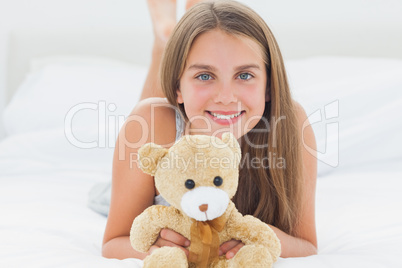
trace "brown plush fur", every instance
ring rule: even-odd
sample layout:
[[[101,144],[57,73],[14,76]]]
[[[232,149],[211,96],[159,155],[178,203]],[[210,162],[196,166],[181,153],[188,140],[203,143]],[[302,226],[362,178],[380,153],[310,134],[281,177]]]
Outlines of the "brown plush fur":
[[[157,239],[161,229],[168,228],[181,234],[191,241],[190,228],[193,220],[183,213],[180,203],[181,197],[190,189],[184,188],[185,180],[189,178],[193,179],[198,187],[203,186],[216,187],[210,180],[219,174],[225,181],[219,188],[225,191],[231,199],[235,193],[238,183],[238,168],[240,157],[240,150],[239,145],[233,135],[229,133],[224,133],[221,140],[217,138],[203,135],[185,136],[168,150],[154,144],[146,144],[139,151],[142,169],[149,174],[155,174],[155,183],[162,196],[172,205],[169,207],[156,205],[148,208],[134,220],[131,230],[130,238],[133,248],[138,251],[147,252]],[[271,267],[281,253],[280,243],[276,235],[270,227],[253,216],[242,216],[235,207],[234,203],[230,201],[228,207],[223,215],[227,221],[225,227],[219,234],[220,244],[232,239],[240,240],[245,244],[232,259],[228,260],[222,255],[217,262],[207,264],[211,267]],[[144,267],[195,267],[194,263],[188,263],[186,256],[180,249],[176,248],[163,247],[156,250],[144,260]],[[188,165],[177,165],[173,163],[178,156],[188,162]],[[225,164],[213,165],[212,158],[221,159]],[[196,160],[199,156],[204,162]],[[227,163],[222,159],[230,159]]]

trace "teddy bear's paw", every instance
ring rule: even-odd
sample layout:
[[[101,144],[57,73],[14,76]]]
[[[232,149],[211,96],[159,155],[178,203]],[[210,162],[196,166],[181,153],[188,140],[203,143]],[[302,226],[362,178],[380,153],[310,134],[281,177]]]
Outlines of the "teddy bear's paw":
[[[152,252],[152,254],[148,256],[144,259],[144,263],[143,268],[169,268],[173,267],[182,268],[187,268],[188,266],[187,258],[185,254],[181,249],[174,247],[162,247]]]
[[[225,256],[225,255],[221,256],[220,255],[219,259],[210,264],[209,268],[210,267],[217,268],[227,268],[228,266],[228,262]]]
[[[228,268],[253,267],[262,267],[266,268],[268,267],[272,267],[273,261],[269,251],[266,247],[253,245],[247,245],[242,247],[232,259],[228,260]]]

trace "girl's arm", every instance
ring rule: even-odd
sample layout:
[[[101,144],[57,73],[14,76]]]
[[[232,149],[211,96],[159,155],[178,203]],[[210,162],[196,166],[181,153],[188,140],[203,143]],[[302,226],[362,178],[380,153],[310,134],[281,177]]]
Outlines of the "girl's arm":
[[[140,102],[134,109],[130,117],[128,117],[120,132],[116,145],[113,163],[112,186],[112,194],[109,214],[103,240],[102,255],[109,258],[117,258],[121,259],[133,257],[142,259],[147,255],[142,253],[137,252],[132,249],[129,239],[130,231],[134,218],[147,208],[152,205],[155,194],[155,189],[153,177],[144,173],[139,169],[137,157],[137,152],[140,146],[148,142],[154,142],[168,147],[175,139],[175,123],[174,110],[159,105],[167,104],[166,100],[158,98],[152,98]],[[160,107],[154,108],[155,103]]]
[[[298,120],[299,129],[301,133],[303,170],[303,190],[304,194],[302,200],[302,205],[300,213],[300,222],[296,228],[297,238],[289,235],[275,227],[271,226],[281,241],[282,249],[281,257],[299,257],[317,254],[317,241],[315,219],[315,196],[317,173],[316,143],[314,133],[304,110],[300,104],[294,102]]]

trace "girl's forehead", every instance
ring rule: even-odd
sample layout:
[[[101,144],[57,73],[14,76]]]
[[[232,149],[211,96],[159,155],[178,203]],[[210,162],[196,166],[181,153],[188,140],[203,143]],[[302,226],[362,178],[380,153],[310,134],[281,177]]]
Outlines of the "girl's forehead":
[[[248,63],[257,61],[261,63],[265,62],[265,54],[263,51],[262,45],[255,40],[244,35],[228,33],[219,29],[214,29],[200,34],[194,41],[187,56],[186,67],[187,68],[193,63],[204,63],[212,61],[218,61],[219,59],[223,59],[227,62],[231,62]]]

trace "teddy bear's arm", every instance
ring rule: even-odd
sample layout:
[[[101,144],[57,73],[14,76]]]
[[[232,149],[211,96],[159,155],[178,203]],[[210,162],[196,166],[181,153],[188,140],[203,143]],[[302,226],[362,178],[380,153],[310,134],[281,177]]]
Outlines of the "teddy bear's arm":
[[[281,245],[279,240],[275,233],[269,226],[253,216],[247,215],[243,217],[240,213],[236,212],[236,216],[230,218],[232,219],[228,223],[228,233],[235,239],[240,240],[247,245],[250,244],[258,245],[262,245],[268,248],[274,261],[280,256],[281,250]]]
[[[159,205],[155,205],[148,208],[142,213],[136,217],[132,225],[130,233],[130,239],[132,247],[136,250],[142,252],[148,252],[149,248],[154,244],[159,235],[160,231],[164,228],[171,228],[171,223],[180,222],[181,220],[182,214],[178,213],[177,209],[173,207],[168,207]]]

